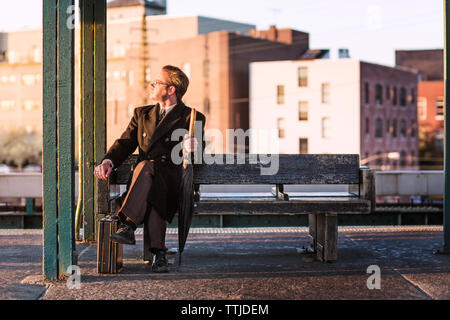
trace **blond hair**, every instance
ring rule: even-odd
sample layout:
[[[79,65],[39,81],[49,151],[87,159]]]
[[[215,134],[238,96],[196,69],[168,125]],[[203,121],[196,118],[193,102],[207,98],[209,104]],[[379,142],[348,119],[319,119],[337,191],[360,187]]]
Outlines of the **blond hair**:
[[[175,93],[178,101],[181,101],[182,98],[186,92],[189,85],[189,80],[185,73],[179,68],[174,66],[168,65],[166,65],[161,69],[167,72],[168,78],[168,85],[173,86],[174,86],[176,90]]]

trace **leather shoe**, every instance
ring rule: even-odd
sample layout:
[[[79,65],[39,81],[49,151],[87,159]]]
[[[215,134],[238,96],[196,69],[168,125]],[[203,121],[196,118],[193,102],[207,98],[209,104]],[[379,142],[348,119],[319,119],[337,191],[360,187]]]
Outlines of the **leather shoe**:
[[[135,238],[134,231],[132,227],[126,224],[122,224],[120,228],[114,233],[110,236],[111,241],[122,244],[136,245],[134,244],[136,243]]]
[[[166,253],[164,250],[160,250],[156,252],[156,257],[154,262],[152,266],[152,272],[159,273],[166,273],[169,271],[168,266],[168,262],[166,257]]]

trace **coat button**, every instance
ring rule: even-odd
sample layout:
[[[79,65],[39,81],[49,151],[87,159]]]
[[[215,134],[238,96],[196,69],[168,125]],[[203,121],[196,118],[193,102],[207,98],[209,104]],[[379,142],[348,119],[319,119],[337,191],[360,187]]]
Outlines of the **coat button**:
[[[170,140],[171,139],[167,138],[166,137],[165,142],[169,142]]]

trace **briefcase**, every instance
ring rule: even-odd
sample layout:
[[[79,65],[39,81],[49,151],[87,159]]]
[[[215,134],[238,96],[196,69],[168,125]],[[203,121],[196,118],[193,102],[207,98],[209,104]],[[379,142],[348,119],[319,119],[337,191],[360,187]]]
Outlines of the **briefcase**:
[[[112,216],[107,216],[99,220],[98,230],[97,253],[97,269],[98,273],[114,274],[119,272],[123,267],[123,245],[111,241],[110,237],[112,233],[116,232],[118,228],[119,222],[118,217]]]

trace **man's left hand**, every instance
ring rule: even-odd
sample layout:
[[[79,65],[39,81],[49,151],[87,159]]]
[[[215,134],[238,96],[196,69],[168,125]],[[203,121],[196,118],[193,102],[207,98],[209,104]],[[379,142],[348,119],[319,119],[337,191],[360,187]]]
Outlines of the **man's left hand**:
[[[198,146],[198,143],[196,138],[195,137],[191,137],[189,134],[185,134],[183,145],[184,152],[188,153],[189,152],[195,152]]]

